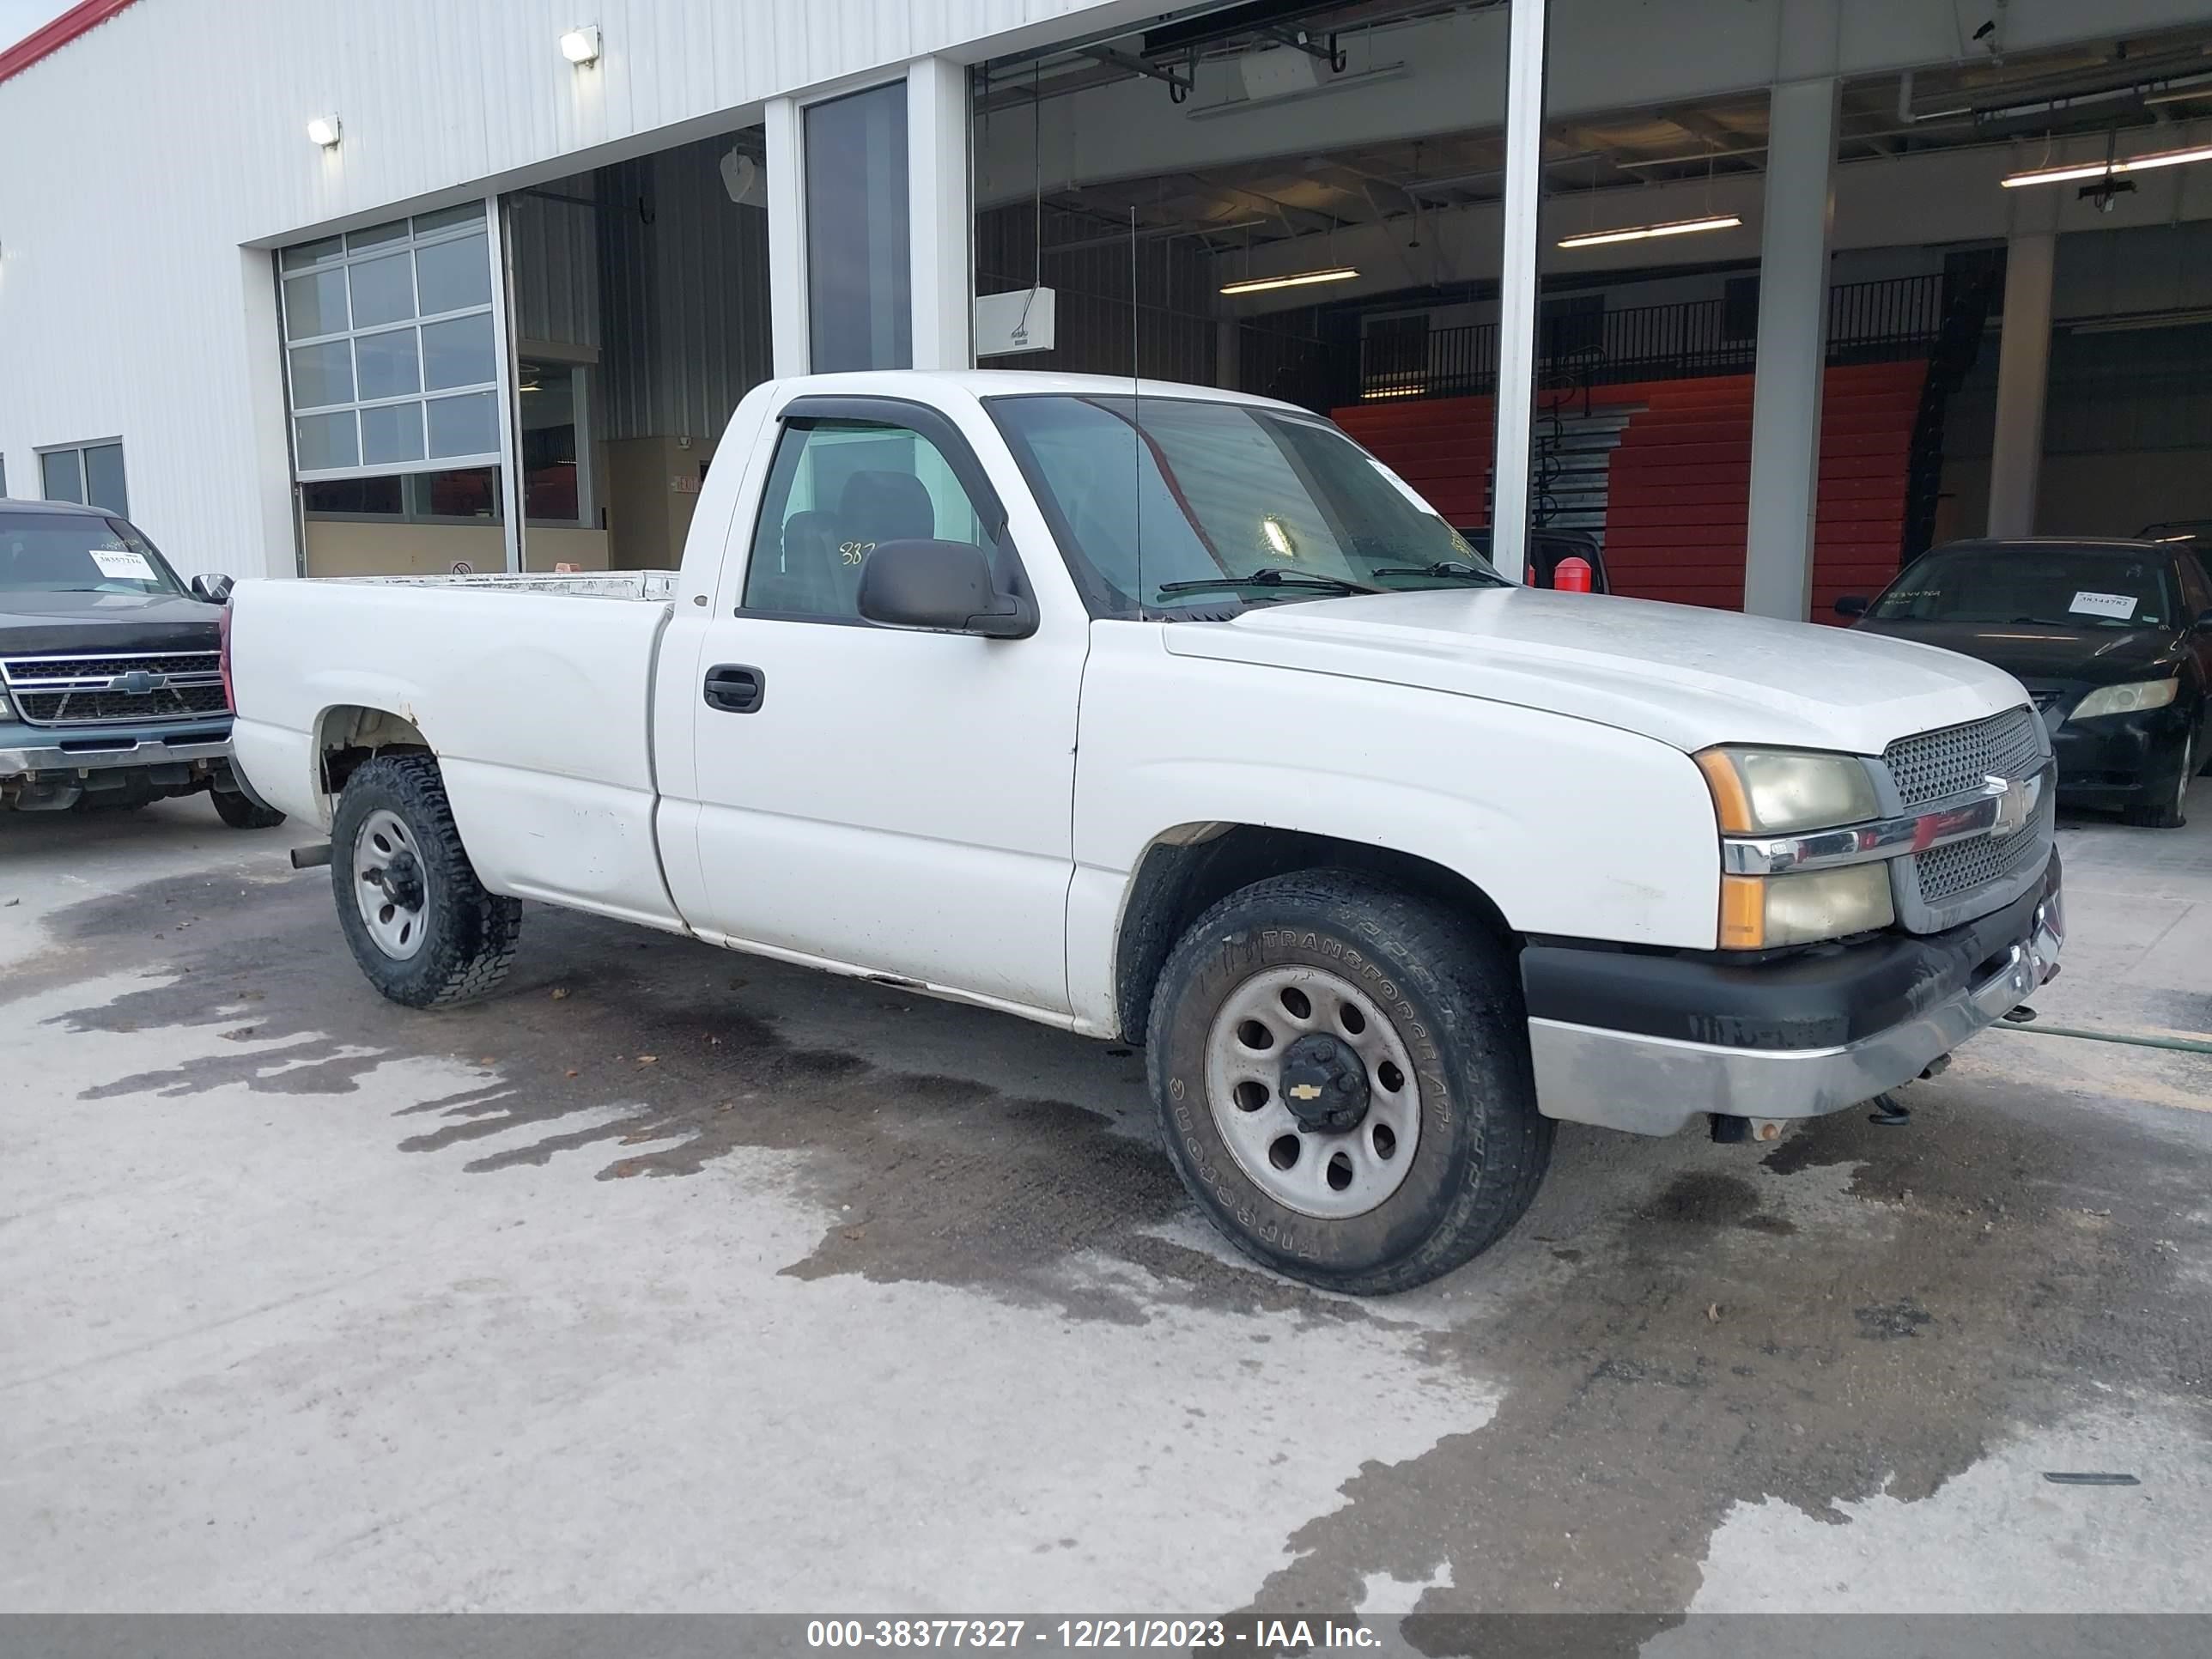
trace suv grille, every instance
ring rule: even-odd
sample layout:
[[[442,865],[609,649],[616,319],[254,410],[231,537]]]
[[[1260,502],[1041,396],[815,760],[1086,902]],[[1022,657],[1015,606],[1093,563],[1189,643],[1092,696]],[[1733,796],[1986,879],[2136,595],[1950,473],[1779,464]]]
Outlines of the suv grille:
[[[15,658],[0,660],[0,679],[27,722],[42,726],[173,720],[218,715],[227,712],[217,651],[159,653]]]
[[[1972,791],[1991,775],[2021,781],[2039,770],[2043,758],[2040,724],[2033,710],[2024,707],[1976,722],[1900,738],[1889,745],[1882,756],[1908,811]]]

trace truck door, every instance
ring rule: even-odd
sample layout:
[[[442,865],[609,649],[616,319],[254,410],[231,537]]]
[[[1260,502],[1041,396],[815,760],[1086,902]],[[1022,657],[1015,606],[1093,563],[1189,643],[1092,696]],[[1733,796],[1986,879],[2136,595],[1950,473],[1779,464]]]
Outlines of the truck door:
[[[844,397],[795,399],[763,436],[775,447],[751,526],[738,523],[697,659],[694,745],[700,878],[708,910],[694,922],[732,942],[903,977],[1032,1009],[1066,1012],[1065,906],[1072,871],[1071,830],[1076,720],[1089,626],[1071,590],[1058,605],[1041,592],[1039,630],[1024,640],[999,640],[876,627],[857,614],[860,568],[877,542],[917,538],[965,541],[988,550],[1006,580],[1028,579],[1020,561],[1065,586],[1065,572],[1039,523],[1018,550],[997,489],[962,429],[939,409],[902,399]]]

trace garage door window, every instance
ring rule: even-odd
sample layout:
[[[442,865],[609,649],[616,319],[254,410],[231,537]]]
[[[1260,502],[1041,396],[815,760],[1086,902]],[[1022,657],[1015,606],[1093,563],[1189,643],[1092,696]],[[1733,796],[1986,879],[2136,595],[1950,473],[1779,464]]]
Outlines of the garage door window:
[[[287,366],[297,471],[303,480],[381,471],[429,471],[498,459],[497,374],[489,246],[483,209],[473,204],[286,249],[280,257]]]

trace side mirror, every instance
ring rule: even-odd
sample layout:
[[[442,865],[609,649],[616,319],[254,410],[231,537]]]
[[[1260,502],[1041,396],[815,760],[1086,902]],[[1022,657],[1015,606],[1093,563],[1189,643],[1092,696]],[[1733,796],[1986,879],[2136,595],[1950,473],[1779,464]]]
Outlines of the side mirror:
[[[193,596],[205,602],[216,605],[227,605],[235,586],[234,580],[227,574],[216,574],[193,576],[188,585]]]
[[[2207,609],[2197,616],[2193,626],[2196,632],[2212,633],[2212,609]]]
[[[1870,608],[1869,599],[1863,596],[1844,596],[1838,599],[1833,605],[1834,613],[1840,617],[1853,618],[1864,616]]]
[[[866,620],[888,626],[1006,639],[1026,637],[1036,631],[1038,617],[1033,600],[998,589],[987,553],[973,544],[940,540],[912,539],[881,542],[869,552],[860,574],[857,608]]]

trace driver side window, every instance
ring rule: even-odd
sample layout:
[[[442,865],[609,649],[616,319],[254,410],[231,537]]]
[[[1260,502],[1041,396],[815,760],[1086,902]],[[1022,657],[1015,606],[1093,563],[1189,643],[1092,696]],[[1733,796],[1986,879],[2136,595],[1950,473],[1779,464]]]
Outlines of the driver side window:
[[[867,556],[880,542],[937,538],[994,549],[974,504],[937,446],[920,432],[895,424],[828,419],[787,422],[780,437],[750,548],[740,613],[858,622],[858,586]]]

